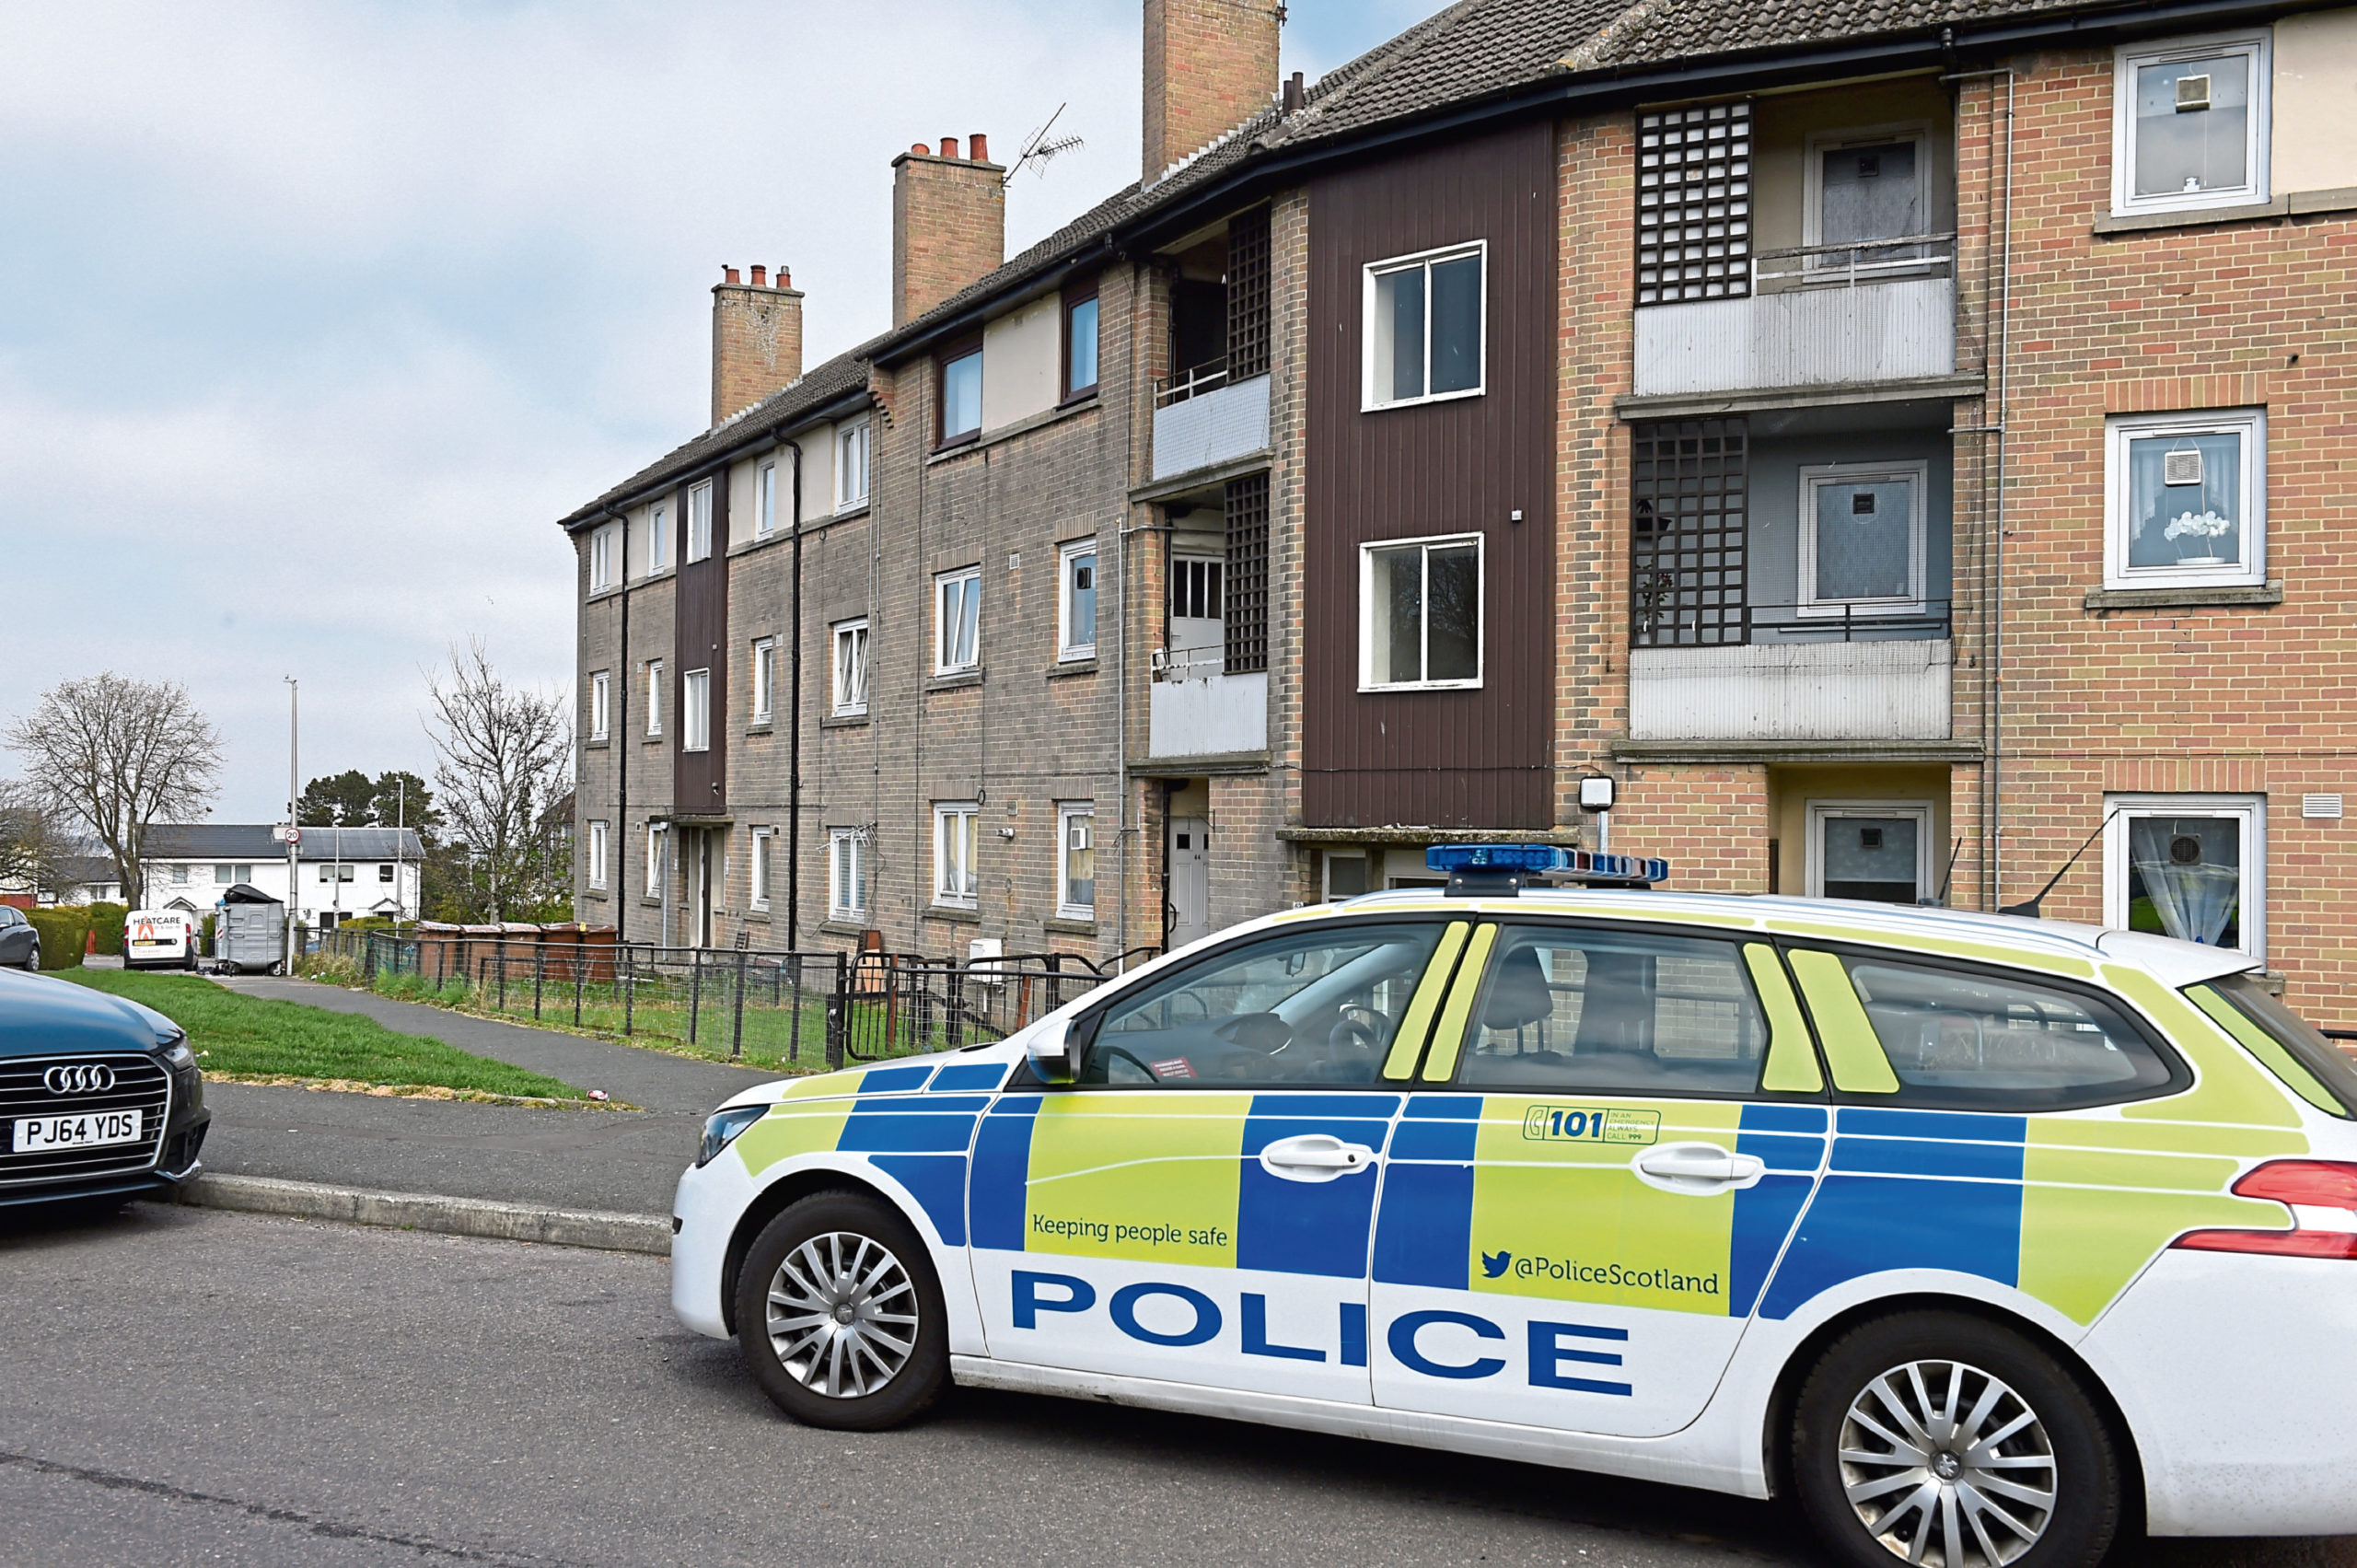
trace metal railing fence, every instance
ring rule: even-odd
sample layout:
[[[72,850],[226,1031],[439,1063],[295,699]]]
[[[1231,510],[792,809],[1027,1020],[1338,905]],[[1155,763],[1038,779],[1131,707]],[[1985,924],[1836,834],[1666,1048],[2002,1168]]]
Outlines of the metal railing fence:
[[[391,994],[425,994],[517,1021],[562,1024],[615,1037],[667,1043],[732,1060],[828,1067],[959,1048],[1001,1040],[1159,950],[1144,947],[1100,964],[1069,954],[1018,955],[968,960],[894,954],[670,947],[613,941],[611,932],[550,932],[541,936],[460,935],[397,935],[380,931],[331,931],[318,936],[317,954],[351,961],[363,981]]]

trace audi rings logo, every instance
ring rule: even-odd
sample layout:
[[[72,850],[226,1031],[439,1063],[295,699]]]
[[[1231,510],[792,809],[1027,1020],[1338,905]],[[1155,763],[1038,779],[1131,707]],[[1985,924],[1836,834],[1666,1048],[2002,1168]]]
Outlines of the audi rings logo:
[[[53,1065],[44,1074],[43,1082],[51,1093],[60,1095],[103,1093],[114,1087],[115,1074],[110,1066],[100,1063]]]

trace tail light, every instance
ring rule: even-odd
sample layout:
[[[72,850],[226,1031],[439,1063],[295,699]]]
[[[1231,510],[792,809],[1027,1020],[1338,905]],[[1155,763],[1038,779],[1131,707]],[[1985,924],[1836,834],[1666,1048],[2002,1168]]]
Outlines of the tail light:
[[[2231,1189],[2236,1196],[2283,1202],[2291,1211],[2294,1228],[2283,1230],[2206,1229],[2190,1232],[2172,1244],[2178,1249],[2310,1258],[2357,1260],[2357,1164],[2306,1160],[2278,1160],[2258,1166],[2237,1180]]]

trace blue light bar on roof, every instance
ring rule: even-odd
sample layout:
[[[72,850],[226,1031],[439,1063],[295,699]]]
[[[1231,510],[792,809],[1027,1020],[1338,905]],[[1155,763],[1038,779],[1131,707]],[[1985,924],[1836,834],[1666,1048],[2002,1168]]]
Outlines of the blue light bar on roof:
[[[1449,844],[1427,849],[1427,866],[1434,871],[1453,874],[1468,870],[1518,872],[1534,877],[1550,876],[1585,882],[1647,886],[1666,880],[1670,869],[1666,859],[1587,852],[1541,844]]]

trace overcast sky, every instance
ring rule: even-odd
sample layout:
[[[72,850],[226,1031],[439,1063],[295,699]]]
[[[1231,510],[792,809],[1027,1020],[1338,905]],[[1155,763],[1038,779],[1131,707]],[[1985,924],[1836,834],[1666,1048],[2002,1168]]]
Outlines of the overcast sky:
[[[1009,250],[1025,247],[1137,176],[1139,0],[658,4],[320,0],[298,5],[0,1],[0,722],[25,713],[54,681],[103,669],[184,681],[226,738],[226,786],[215,820],[274,821],[285,799],[285,675],[303,682],[302,774],[432,767],[420,718],[425,673],[453,640],[482,634],[503,673],[559,690],[572,679],[571,553],[552,521],[703,427],[709,401],[709,292],[723,264],[789,264],[805,301],[809,365],[888,325],[889,157],[916,140],[985,132],[1003,158],[1055,110],[1087,145],[1010,189]],[[1291,0],[1284,65],[1316,77],[1440,7],[1442,0]]]

